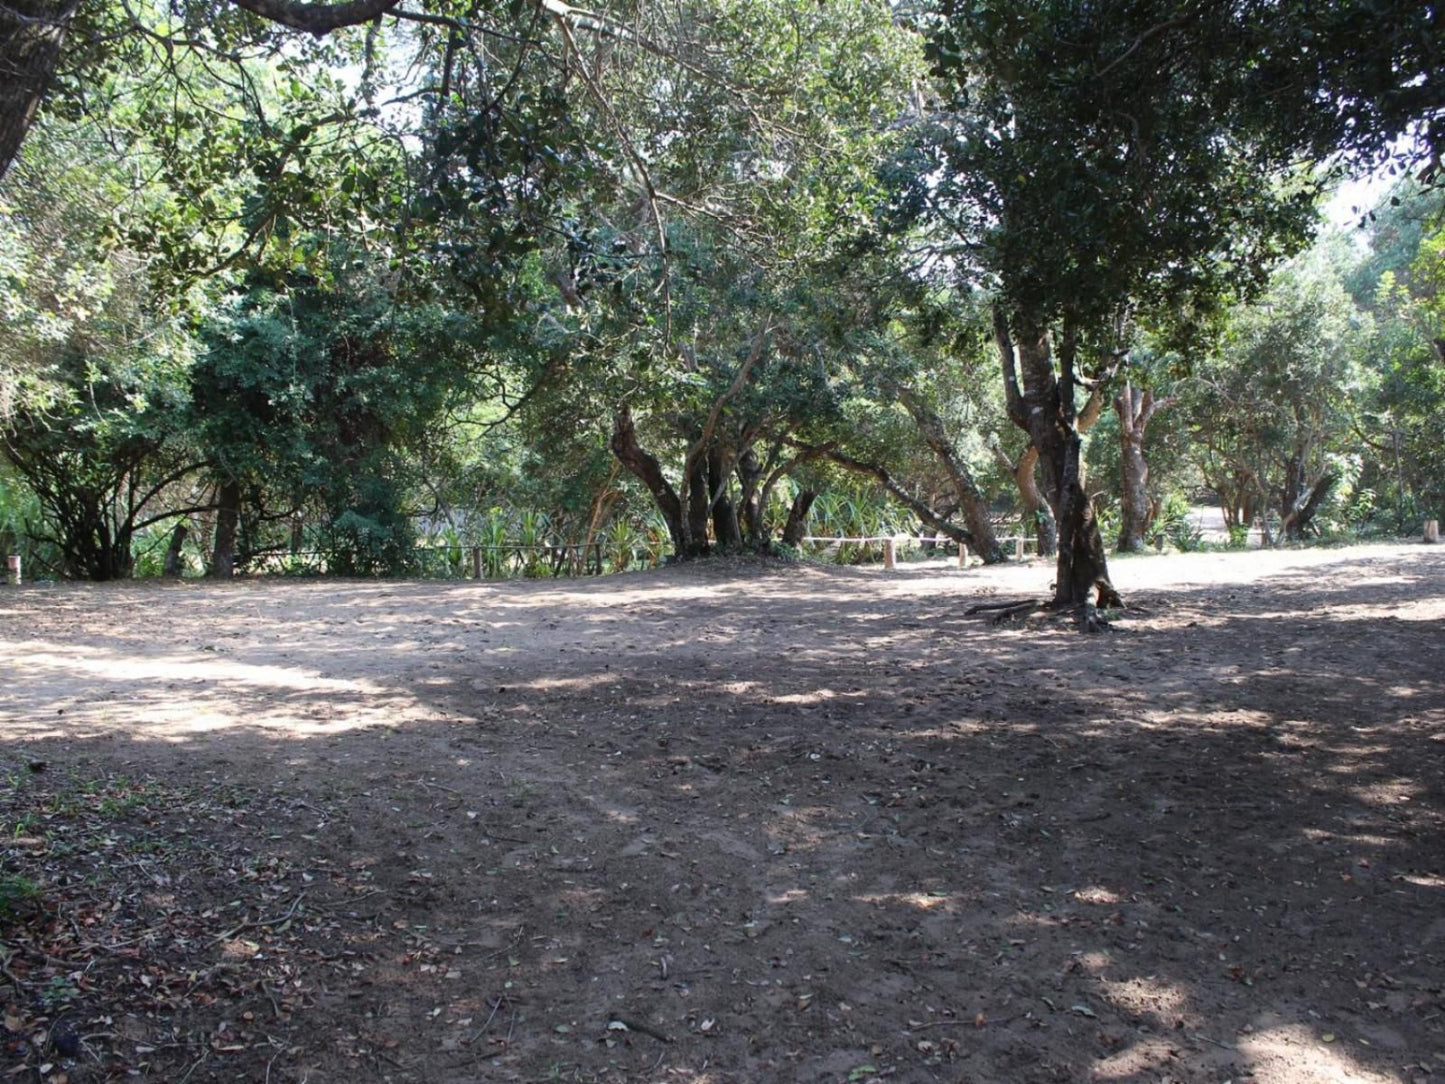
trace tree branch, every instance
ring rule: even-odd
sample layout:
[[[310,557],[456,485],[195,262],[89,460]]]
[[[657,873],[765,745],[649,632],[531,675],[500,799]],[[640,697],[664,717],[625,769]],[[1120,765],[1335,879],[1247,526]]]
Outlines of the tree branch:
[[[973,545],[974,540],[968,531],[937,516],[928,505],[909,494],[896,483],[886,469],[880,465],[860,461],[830,447],[815,447],[795,442],[789,442],[791,446],[806,452],[812,452],[846,469],[871,476],[877,480],[889,494],[913,512],[925,524],[956,542]]]
[[[1011,420],[1021,427],[1027,428],[1027,416],[1018,381],[1015,350],[1008,327],[1007,319],[1001,308],[996,306],[993,313],[994,337],[999,352],[1006,397],[1006,410]]]
[[[356,0],[335,4],[306,3],[295,0],[232,0],[237,6],[269,21],[318,36],[322,36],[343,27],[358,25],[374,20],[388,13],[398,4],[400,0]]]
[[[684,467],[684,481],[690,477],[699,457],[704,453],[714,434],[718,420],[724,407],[734,397],[744,384],[758,360],[762,357],[766,343],[766,337],[772,326],[770,317],[765,316],[763,323],[755,336],[750,352],[737,372],[731,385],[714,403],[700,435],[686,456]]]

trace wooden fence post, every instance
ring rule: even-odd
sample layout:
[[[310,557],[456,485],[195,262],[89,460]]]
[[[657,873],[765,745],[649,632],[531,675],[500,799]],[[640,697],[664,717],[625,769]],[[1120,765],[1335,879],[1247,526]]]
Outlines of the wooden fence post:
[[[7,557],[7,563],[8,579],[15,585],[22,585],[22,559],[20,555],[11,555]]]
[[[1425,543],[1434,544],[1439,542],[1439,524],[1438,520],[1431,519],[1425,521],[1424,527],[1423,540]],[[17,574],[17,583],[18,581],[18,572]]]
[[[961,569],[967,567],[968,555],[967,545],[961,541],[958,545],[958,567]]]
[[[895,560],[896,556],[895,547],[895,540],[890,537],[884,540],[884,564],[885,570],[893,570],[895,567]]]
[[[1024,549],[1024,538],[1020,536],[1015,538],[1015,559],[1020,561],[1024,559],[1025,554]]]
[[[480,546],[473,546],[471,550],[471,558],[473,578],[477,580],[482,580],[482,569],[483,571],[481,548]]]

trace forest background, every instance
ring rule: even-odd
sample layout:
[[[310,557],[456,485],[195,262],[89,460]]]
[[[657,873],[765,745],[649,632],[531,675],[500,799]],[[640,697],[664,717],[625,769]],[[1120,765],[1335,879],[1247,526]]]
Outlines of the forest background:
[[[1415,533],[1445,505],[1435,459],[1445,402],[1445,262],[1436,9],[1408,3],[805,3],[792,0],[573,8],[559,2],[179,3],[31,0],[0,17],[0,313],[0,546],[38,575],[90,579],[282,570],[368,575],[468,574],[473,547],[490,575],[624,568],[716,552],[797,551],[805,535],[947,537],[989,563],[1014,554],[999,538],[1012,531],[1059,561],[1056,604],[1113,603],[1104,550],[1202,544],[1190,505],[1217,503],[1231,546]],[[1350,177],[1369,199],[1344,213],[1336,192]],[[841,561],[878,556],[876,547],[833,548]]]

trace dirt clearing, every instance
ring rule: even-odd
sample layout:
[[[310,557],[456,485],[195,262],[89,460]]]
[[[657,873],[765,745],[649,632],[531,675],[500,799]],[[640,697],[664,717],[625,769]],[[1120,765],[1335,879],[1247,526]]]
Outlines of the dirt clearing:
[[[980,596],[1043,593],[1049,568],[896,571],[705,563],[601,580],[530,583],[269,582],[40,586],[0,590],[0,937],[0,1079],[69,1081],[601,1081],[712,1084],[777,1081],[1445,1081],[1445,551],[1404,546],[1119,560],[1112,571],[1136,612],[1100,638],[1049,623],[997,626],[962,614]]]

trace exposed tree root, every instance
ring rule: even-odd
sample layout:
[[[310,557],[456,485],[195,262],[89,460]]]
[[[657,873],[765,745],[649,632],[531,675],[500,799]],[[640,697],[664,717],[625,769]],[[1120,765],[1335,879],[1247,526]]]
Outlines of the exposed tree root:
[[[1076,608],[1080,630],[1087,633],[1094,633],[1112,631],[1112,626],[1106,619],[1101,616],[1097,607],[1092,603],[1085,603],[1081,606]]]
[[[1047,600],[1032,599],[1020,601],[981,603],[970,606],[964,612],[966,616],[987,614],[992,623],[1001,624],[1013,618],[1040,611],[1047,612],[1059,617],[1073,616],[1081,631],[1089,633],[1112,631],[1113,626],[1094,603],[1085,603],[1081,605],[1062,604]],[[1122,600],[1115,593],[1111,599],[1120,609],[1125,608]]]
[[[1000,624],[1014,617],[1047,608],[1048,604],[1044,600],[1031,599],[1022,601],[982,603],[968,607],[965,611],[966,616],[989,614],[992,623]]]

